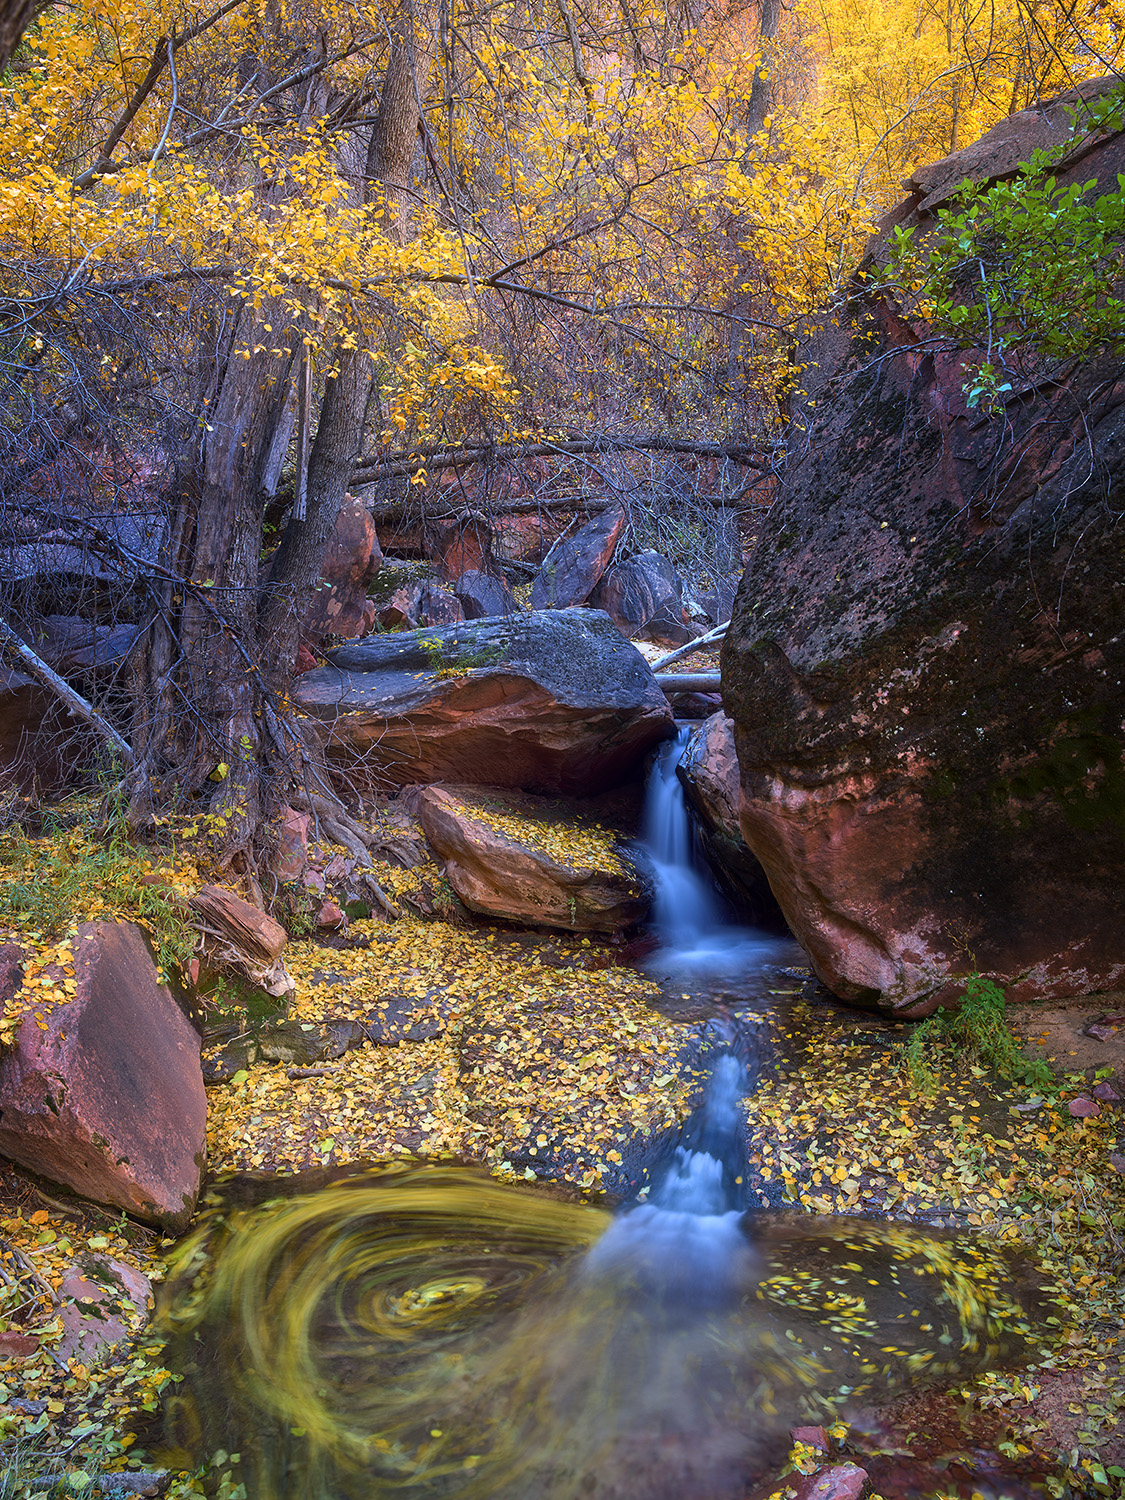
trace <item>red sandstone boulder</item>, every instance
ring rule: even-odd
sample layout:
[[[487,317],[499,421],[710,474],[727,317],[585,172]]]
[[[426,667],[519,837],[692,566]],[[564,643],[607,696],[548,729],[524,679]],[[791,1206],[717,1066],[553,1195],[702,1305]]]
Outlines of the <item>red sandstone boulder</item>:
[[[519,924],[612,934],[645,919],[650,897],[643,878],[620,849],[612,832],[565,803],[489,788],[454,786],[427,787],[419,798],[421,824],[456,894],[470,910]]]
[[[292,685],[297,708],[322,722],[329,755],[362,791],[444,780],[514,787],[550,794],[595,795],[633,775],[648,748],[672,732],[673,722],[666,700],[645,660],[600,611],[568,610],[524,614],[399,635],[375,636],[333,652],[330,665],[304,675]]]
[[[599,514],[573,534],[562,538],[551,548],[532,584],[531,603],[533,609],[562,609],[581,604],[586,601],[608,567],[626,522],[624,507],[616,506]]]
[[[741,774],[741,830],[822,980],[841,997],[917,1016],[960,995],[963,975],[975,969],[1004,985],[1011,999],[1060,997],[1125,985],[1125,878],[1123,733],[1125,662],[1121,585],[1125,567],[1125,363],[1119,353],[1042,370],[1012,390],[996,418],[965,405],[969,362],[954,351],[919,352],[928,330],[905,321],[882,297],[857,287],[849,318],[822,348],[804,436],[746,570],[723,651],[724,702],[733,719]],[[957,157],[915,175],[932,208],[980,160],[989,176],[1011,176],[1027,144],[1018,118]],[[1055,171],[1061,185],[1093,179],[1112,185],[1125,169],[1125,134],[1117,133]],[[1061,139],[1066,115],[1058,108],[1022,125]],[[919,237],[933,224],[914,214]]]
[[[143,930],[126,922],[81,923],[73,947],[73,993],[67,995],[65,971],[58,971],[56,988],[37,987],[22,1016],[13,1047],[0,1058],[0,1153],[82,1195],[181,1231],[187,1224],[199,1187],[206,1149],[206,1105],[199,1059],[199,1038],[159,978]]]
[[[383,560],[373,519],[361,501],[349,497],[340,510],[333,533],[326,547],[320,577],[302,622],[302,632],[307,640],[319,640],[328,635],[349,639],[360,637],[370,626],[371,614],[366,610],[368,586]]]
[[[57,792],[81,779],[82,774],[92,763],[99,744],[92,734],[70,717],[58,698],[35,679],[0,666],[0,783],[30,793]]]
[[[469,570],[487,572],[493,567],[492,550],[493,531],[490,522],[482,515],[468,511],[442,531],[432,549],[431,555],[436,562],[442,577],[448,582],[452,582]]]
[[[704,852],[720,887],[738,914],[756,926],[784,930],[784,922],[762,866],[744,842],[739,825],[739,772],[732,721],[720,711],[707,718],[692,735],[678,768],[678,774],[697,817]]]

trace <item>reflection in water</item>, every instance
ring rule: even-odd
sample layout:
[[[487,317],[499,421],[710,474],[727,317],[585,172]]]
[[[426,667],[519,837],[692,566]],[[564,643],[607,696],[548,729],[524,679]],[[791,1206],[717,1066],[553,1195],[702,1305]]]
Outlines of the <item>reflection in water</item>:
[[[742,1213],[740,1096],[746,1084],[747,1059],[733,1049],[717,1061],[707,1096],[650,1199],[612,1217],[602,1209],[499,1183],[468,1167],[394,1164],[268,1183],[243,1178],[230,1183],[174,1257],[160,1319],[169,1367],[184,1377],[165,1412],[166,1440],[183,1461],[207,1462],[217,1449],[241,1455],[232,1475],[254,1500],[362,1500],[394,1494],[497,1500],[731,1500],[782,1450],[790,1424],[829,1411],[832,1401],[1019,1356],[1029,1326],[1001,1248],[880,1223]]]
[[[693,860],[693,831],[677,769],[691,736],[691,728],[682,728],[658,750],[646,788],[644,851],[652,867],[654,890],[652,920],[662,947],[644,966],[656,976],[743,986],[758,976],[766,965],[791,960],[795,944],[770,934],[726,924],[712,888]]]

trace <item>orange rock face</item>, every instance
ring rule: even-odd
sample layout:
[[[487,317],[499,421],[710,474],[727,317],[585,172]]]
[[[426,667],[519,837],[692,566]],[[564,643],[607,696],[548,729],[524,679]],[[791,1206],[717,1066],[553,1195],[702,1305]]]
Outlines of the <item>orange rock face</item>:
[[[456,894],[471,911],[519,923],[582,932],[614,933],[644,920],[650,902],[645,882],[608,837],[594,831],[577,817],[573,806],[490,788],[447,786],[427,787],[420,796],[420,821]]]
[[[723,653],[724,703],[734,722],[741,777],[740,828],[822,980],[841,997],[917,1016],[957,997],[973,971],[995,978],[1015,1001],[1114,989],[1125,983],[1125,635],[1120,583],[1125,574],[1125,365],[1118,353],[1071,364],[1045,381],[1032,369],[994,417],[965,405],[972,358],[918,349],[928,330],[908,323],[881,298],[857,294],[851,319],[821,347],[807,436],[766,520],[743,580]],[[1026,138],[1017,118],[968,153],[916,175],[930,215],[978,161],[993,175],[1012,174]],[[1118,132],[1058,169],[1059,181],[1115,180],[1125,167],[1125,135]],[[1065,131],[1068,118],[1060,108],[1033,121],[1035,131]],[[934,221],[914,213],[920,236]]]

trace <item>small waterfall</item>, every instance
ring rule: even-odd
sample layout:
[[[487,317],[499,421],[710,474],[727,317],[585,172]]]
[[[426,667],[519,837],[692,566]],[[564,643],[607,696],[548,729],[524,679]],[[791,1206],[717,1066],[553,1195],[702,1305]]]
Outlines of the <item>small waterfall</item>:
[[[653,925],[662,947],[645,966],[655,975],[720,983],[727,987],[758,977],[765,963],[790,961],[792,944],[772,935],[727,923],[707,872],[699,868],[694,859],[692,822],[677,769],[691,736],[692,727],[683,727],[659,749],[647,784],[644,820],[644,845],[654,879]]]
[[[692,827],[677,769],[692,733],[686,726],[660,748],[653,766],[646,793],[645,820],[645,843],[654,870],[655,889],[653,917],[657,931],[666,946],[676,949],[689,949],[697,946],[701,938],[723,926],[718,905],[708,884],[695,868],[692,859]]]

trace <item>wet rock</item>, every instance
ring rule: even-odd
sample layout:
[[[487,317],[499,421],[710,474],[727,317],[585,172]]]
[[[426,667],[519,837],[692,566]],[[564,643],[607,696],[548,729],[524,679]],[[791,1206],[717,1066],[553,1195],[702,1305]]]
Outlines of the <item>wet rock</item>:
[[[389,996],[381,999],[363,1023],[366,1038],[376,1045],[395,1047],[404,1042],[418,1042],[434,1039],[445,1033],[452,1005],[443,998],[430,1000],[404,996]]]
[[[608,835],[577,817],[574,809],[552,801],[486,788],[444,786],[427,788],[421,795],[421,823],[456,894],[471,911],[511,921],[578,931],[616,932],[636,924],[646,916],[650,899],[645,882]]]
[[[563,537],[551,548],[532,584],[531,603],[533,609],[564,609],[585,603],[607,568],[626,522],[626,513],[622,507],[615,507],[599,514],[573,534]]]
[[[330,665],[301,677],[292,688],[296,707],[322,722],[329,756],[361,791],[385,791],[388,785],[429,784],[440,780],[520,787],[535,792],[592,795],[620,783],[635,770],[646,751],[673,730],[671,711],[646,662],[602,613],[586,610],[559,610],[477,621],[438,630],[374,638],[334,651]]]
[[[200,1066],[198,1036],[165,986],[159,983],[150,947],[141,929],[130,923],[81,923],[74,944],[74,992],[69,1001],[26,1010],[13,1047],[0,1061],[0,1153],[88,1198],[115,1205],[140,1218],[183,1229],[196,1199],[204,1160],[206,1103]]]
[[[958,997],[967,955],[1015,1001],[1115,990],[1125,981],[1120,915],[1125,903],[1121,713],[1125,652],[1118,597],[1125,566],[1125,361],[1118,351],[1055,368],[1027,368],[995,417],[967,407],[964,391],[977,355],[916,353],[928,330],[858,285],[847,316],[818,351],[806,437],[768,513],[747,568],[723,651],[724,702],[735,723],[742,792],[740,827],[821,979],[839,997],[916,1017]],[[926,211],[905,216],[923,244],[938,204],[969,171],[1011,177],[1029,136],[1063,140],[1069,127],[1065,109],[1053,107],[1006,121],[976,146],[916,175]],[[1113,188],[1125,165],[1125,136],[1120,131],[1054,168],[1061,188],[1095,179]]]
[[[1094,1099],[1104,1103],[1116,1104],[1121,1102],[1123,1096],[1117,1086],[1108,1082],[1103,1082],[1096,1085],[1091,1091]]]
[[[470,570],[462,574],[453,585],[453,591],[462,606],[465,619],[470,620],[512,614],[520,608],[511,592],[503,581],[478,570]]]
[[[683,583],[669,559],[657,552],[645,552],[614,566],[604,576],[589,597],[590,606],[604,610],[623,633],[630,637],[641,636],[656,642],[673,646],[684,644],[698,633],[687,624],[684,617]]]
[[[203,1076],[208,1087],[227,1083],[238,1072],[260,1062],[281,1063],[302,1066],[339,1059],[348,1051],[361,1046],[368,1036],[363,1023],[340,1018],[320,1024],[287,1021],[261,1027],[251,1035],[238,1038],[215,1051],[208,1051],[203,1060]]]
[[[689,801],[697,815],[704,852],[719,885],[735,910],[752,924],[784,931],[784,922],[763,868],[745,843],[739,825],[739,775],[732,721],[720,711],[705,720],[693,734],[677,770]]]
[[[330,635],[346,639],[361,637],[370,627],[367,594],[370,583],[383,559],[371,514],[359,500],[349,497],[341,507],[333,532],[326,546],[319,581],[312,591],[302,622],[302,634],[307,640],[316,641]]]
[[[830,1442],[826,1429],[822,1426],[803,1426],[791,1429],[790,1434],[791,1441],[795,1443],[800,1442],[807,1446],[825,1453],[830,1452]]]

